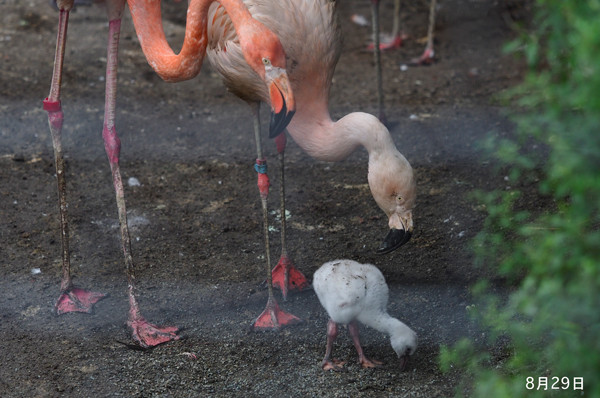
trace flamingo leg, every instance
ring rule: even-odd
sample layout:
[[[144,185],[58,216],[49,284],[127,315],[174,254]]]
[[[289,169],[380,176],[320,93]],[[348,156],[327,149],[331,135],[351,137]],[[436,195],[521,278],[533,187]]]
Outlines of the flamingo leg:
[[[359,329],[358,324],[355,320],[348,324],[351,337],[354,345],[358,353],[359,357],[359,362],[363,368],[372,368],[380,366],[384,363],[377,360],[370,359],[365,356],[361,345],[359,339]]]
[[[280,167],[280,203],[281,225],[281,255],[278,263],[272,271],[273,286],[281,289],[284,300],[286,300],[289,291],[301,291],[309,286],[307,279],[293,264],[287,253],[286,246],[286,221],[285,198],[284,157],[286,142],[286,135],[285,132],[275,138],[277,148]]]
[[[255,168],[258,174],[258,186],[261,199],[263,214],[263,222],[265,242],[266,272],[268,293],[268,301],[265,309],[254,322],[253,328],[263,330],[278,329],[286,325],[290,325],[301,321],[298,317],[281,310],[273,294],[273,282],[270,257],[270,247],[268,229],[268,211],[267,202],[269,187],[269,179],[267,174],[266,161],[263,157],[260,130],[260,120],[259,115],[260,103],[256,103],[254,114],[254,127],[257,152],[257,156]]]
[[[109,16],[109,39],[107,53],[106,88],[104,123],[102,134],[111,169],[116,197],[122,242],[122,247],[125,259],[126,270],[128,281],[128,291],[130,307],[127,325],[132,329],[132,337],[139,345],[145,348],[152,347],[165,342],[179,339],[177,327],[158,327],[148,322],[141,316],[135,295],[135,280],[133,258],[131,252],[131,242],[127,222],[127,218],[123,185],[119,166],[120,140],[117,134],[114,123],[115,119],[118,47],[122,14],[126,0],[114,0],[107,3]]]
[[[323,370],[327,370],[342,371],[345,362],[335,359],[331,359],[331,354],[334,342],[337,337],[338,333],[338,327],[337,323],[330,319],[327,326],[327,336],[326,351],[325,355],[321,364]]]
[[[404,41],[407,37],[404,33],[400,33],[400,0],[394,0],[394,5],[393,26],[391,34],[380,34],[379,30],[373,25],[373,36],[378,35],[380,39],[379,47],[381,51],[393,50],[401,47]],[[375,45],[373,42],[368,44],[367,49],[368,51],[372,51],[375,49]]]
[[[423,53],[420,57],[411,60],[410,64],[414,66],[424,65],[428,65],[433,63],[435,54],[434,53],[433,43],[434,37],[434,32],[437,2],[437,0],[430,0],[429,20],[428,24],[427,41],[426,47]]]
[[[376,70],[377,98],[377,102],[380,121],[385,124],[387,123],[384,107],[384,100],[382,76],[381,53],[379,31],[380,31],[379,22],[379,0],[371,0],[372,18],[374,37],[374,58]]]
[[[66,188],[65,165],[62,148],[62,128],[64,116],[60,100],[60,93],[69,15],[74,0],[58,2],[59,12],[59,18],[55,59],[50,92],[48,96],[43,102],[43,108],[48,114],[49,126],[53,143],[58,191],[62,249],[62,268],[61,293],[55,304],[55,312],[60,315],[69,312],[77,312],[92,313],[94,303],[107,296],[103,293],[93,292],[74,287],[71,277],[70,265],[69,235]]]
[[[399,36],[400,26],[400,0],[394,0],[394,5],[393,24],[392,31],[391,35],[394,40],[394,42],[398,41],[398,48],[402,43],[403,38],[400,34]]]

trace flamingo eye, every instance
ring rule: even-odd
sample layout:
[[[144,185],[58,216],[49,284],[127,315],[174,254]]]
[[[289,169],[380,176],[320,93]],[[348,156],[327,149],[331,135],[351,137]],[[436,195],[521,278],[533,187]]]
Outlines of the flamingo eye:
[[[262,58],[262,61],[265,66],[269,66],[271,65],[271,61],[267,58]]]
[[[400,201],[402,201],[403,197],[402,199],[402,196],[397,196],[397,200]]]

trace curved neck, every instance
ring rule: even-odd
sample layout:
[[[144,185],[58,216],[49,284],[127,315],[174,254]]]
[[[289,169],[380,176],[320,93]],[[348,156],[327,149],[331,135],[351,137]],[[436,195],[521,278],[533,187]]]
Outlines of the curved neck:
[[[360,319],[361,322],[375,329],[392,337],[400,331],[401,331],[407,326],[399,320],[390,316],[387,312],[376,312],[374,313],[369,313],[366,319]]]
[[[336,122],[332,120],[327,109],[317,105],[302,107],[298,103],[298,109],[288,128],[289,133],[297,144],[306,152],[315,159],[326,161],[339,161],[345,159],[361,145],[369,152],[369,157],[373,158],[395,147],[388,131],[375,116],[366,113],[358,112],[348,114]]]
[[[140,44],[148,62],[158,75],[166,81],[179,81],[191,79],[199,73],[205,55],[207,43],[207,21],[208,9],[213,0],[190,0],[188,7],[184,42],[179,54],[175,54],[166,39],[162,23],[160,0],[127,0]],[[238,27],[252,18],[249,12],[241,0],[219,0],[229,14],[237,32]]]

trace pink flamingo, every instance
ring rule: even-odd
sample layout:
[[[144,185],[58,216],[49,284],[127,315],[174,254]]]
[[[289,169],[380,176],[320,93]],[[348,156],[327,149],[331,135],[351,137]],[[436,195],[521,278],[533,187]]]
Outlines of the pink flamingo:
[[[408,161],[396,148],[388,130],[375,116],[361,112],[352,113],[335,122],[331,118],[328,109],[328,99],[334,70],[341,51],[341,39],[334,2],[327,0],[244,0],[254,18],[262,22],[280,38],[288,57],[289,75],[296,102],[296,112],[287,129],[294,140],[303,150],[316,159],[327,161],[338,161],[347,157],[359,146],[365,147],[369,154],[368,181],[374,199],[387,216],[390,231],[379,248],[378,253],[389,253],[409,241],[413,228],[412,210],[417,196],[413,171]],[[209,45],[207,53],[209,60],[221,76],[229,90],[241,98],[252,104],[269,101],[268,93],[260,84],[260,80],[244,60],[239,42],[227,13],[222,7],[212,5],[209,14],[213,22],[209,27]],[[283,163],[283,148],[286,141],[279,139],[280,159]],[[255,326],[259,327],[263,319],[259,318]],[[271,287],[268,295],[272,297]],[[267,273],[270,280],[270,268]]]
[[[435,55],[433,44],[434,36],[435,19],[436,17],[437,0],[430,0],[429,18],[428,25],[426,46],[424,51],[422,55],[417,58],[413,58],[410,63],[415,66],[420,65],[429,65],[434,61]]]
[[[371,50],[377,48],[374,42],[379,41],[378,48],[382,51],[396,49],[400,47],[406,38],[406,34],[400,32],[400,0],[394,0],[394,6],[392,32],[389,34],[380,34],[379,21],[379,0],[371,0],[372,11],[374,43],[368,45],[368,49]],[[426,44],[425,50],[421,56],[417,58],[413,58],[410,63],[413,65],[423,65],[430,64],[434,60],[433,39],[433,31],[435,23],[435,17],[437,4],[437,0],[430,0],[429,15]]]
[[[394,0],[393,26],[391,34],[380,34],[379,13],[379,4],[380,0],[371,0],[373,42],[368,45],[368,50],[374,50],[374,56],[376,72],[376,76],[377,94],[379,117],[382,122],[386,123],[386,119],[383,100],[383,83],[381,59],[381,51],[391,50],[399,48],[407,36],[400,32],[400,0]],[[433,40],[437,0],[430,0],[429,19],[428,23],[426,47],[423,53],[420,57],[411,59],[409,64],[413,66],[428,65],[434,62],[434,55]]]
[[[127,221],[124,193],[119,164],[120,141],[117,135],[114,123],[115,114],[118,47],[121,19],[126,0],[106,0],[109,25],[104,125],[102,134],[113,177],[128,283],[128,294],[130,306],[128,322],[134,340],[143,347],[150,347],[179,338],[177,327],[159,327],[147,321],[142,317],[136,300],[134,266]],[[213,0],[191,0],[188,5],[187,22],[184,43],[180,53],[176,55],[167,43],[162,27],[160,1],[144,0],[128,0],[136,31],[148,62],[163,79],[169,81],[178,81],[192,78],[199,73],[206,50],[207,11]],[[271,128],[272,134],[278,134],[286,127],[294,112],[295,104],[285,68],[286,64],[285,54],[278,38],[261,23],[253,19],[244,5],[238,0],[220,0],[233,19],[245,59],[262,82],[271,102],[273,113]],[[70,312],[91,312],[94,304],[106,295],[74,287],[70,274],[66,189],[61,141],[63,117],[60,100],[61,81],[69,14],[75,0],[57,0],[59,19],[54,68],[49,96],[44,101],[44,108],[48,113],[49,124],[53,142],[58,185],[62,247],[63,273],[60,296],[54,308],[58,314]]]

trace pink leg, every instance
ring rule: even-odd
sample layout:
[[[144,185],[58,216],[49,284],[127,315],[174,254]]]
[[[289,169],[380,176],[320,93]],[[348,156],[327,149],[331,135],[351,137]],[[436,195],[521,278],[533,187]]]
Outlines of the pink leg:
[[[434,62],[435,56],[433,47],[431,47],[427,46],[421,56],[417,58],[415,58],[410,61],[410,65],[415,66],[421,66],[430,65]]]
[[[396,35],[387,37],[380,41],[379,47],[381,51],[385,51],[394,50],[400,48],[405,40],[406,40],[407,36],[403,34]],[[373,51],[375,47],[374,43],[370,43],[366,46],[368,51]]]
[[[131,245],[127,222],[124,192],[119,164],[120,142],[114,124],[116,97],[116,90],[118,55],[118,46],[122,12],[126,0],[122,0],[119,5],[114,2],[109,2],[109,39],[107,55],[106,88],[105,109],[103,133],[105,148],[111,168],[116,196],[122,241],[122,247],[125,258],[126,271],[128,279],[128,290],[130,306],[128,325],[132,330],[133,339],[141,346],[145,348],[154,346],[169,341],[179,339],[177,327],[158,327],[149,323],[141,316],[135,295],[135,280],[133,259],[131,253]]]
[[[270,261],[269,247],[268,224],[267,198],[269,185],[269,181],[266,172],[266,161],[263,159],[257,159],[258,184],[262,203],[264,224],[264,229],[266,252],[266,260],[268,296],[268,301],[265,309],[254,322],[253,327],[257,329],[267,330],[272,329],[276,330],[283,326],[297,323],[301,321],[299,318],[280,309],[277,302],[274,297],[273,292],[273,282]]]
[[[359,333],[358,324],[355,320],[349,324],[349,331],[354,345],[358,353],[359,357],[359,362],[363,368],[372,368],[380,366],[383,364],[381,361],[375,360],[370,360],[365,356],[359,340]]]
[[[58,189],[60,216],[62,251],[62,270],[61,293],[55,304],[55,313],[60,314],[71,312],[77,312],[92,313],[94,303],[107,296],[103,293],[91,292],[73,286],[70,271],[69,233],[67,209],[65,170],[61,139],[62,135],[63,114],[60,100],[60,94],[65,47],[67,32],[69,13],[73,5],[73,0],[59,2],[59,20],[54,68],[49,96],[43,102],[43,108],[47,111],[50,129],[53,142]]]
[[[381,51],[392,50],[400,48],[407,37],[406,35],[400,32],[400,0],[395,0],[394,5],[393,26],[391,34],[386,34],[382,35],[381,41],[379,47]],[[374,24],[373,29],[373,36],[379,35],[379,29]],[[376,48],[374,43],[370,43],[367,47],[367,50],[372,51]]]
[[[374,37],[374,58],[376,70],[377,98],[379,116],[378,117],[383,124],[387,123],[384,107],[384,96],[383,92],[381,54],[379,32],[380,32],[379,23],[379,0],[371,0],[372,18]]]
[[[259,330],[279,329],[283,326],[301,322],[299,318],[280,309],[278,304],[273,295],[273,283],[270,258],[270,249],[268,229],[268,215],[267,200],[270,182],[268,177],[266,161],[262,156],[262,148],[260,132],[259,109],[261,103],[257,103],[254,115],[254,123],[255,137],[258,157],[256,161],[255,169],[258,174],[258,186],[261,199],[263,214],[263,220],[265,243],[265,249],[268,296],[268,301],[265,309],[254,322],[253,328]]]
[[[330,370],[339,371],[343,370],[343,365],[346,363],[335,359],[331,359],[331,355],[333,344],[338,334],[338,325],[334,321],[330,319],[327,326],[327,335],[326,352],[323,360],[321,364],[323,370]]]
[[[418,58],[411,60],[410,64],[414,66],[426,65],[430,65],[434,60],[435,55],[433,47],[433,33],[435,24],[435,20],[436,4],[437,0],[430,0],[430,8],[428,29],[427,38],[427,44],[423,54]]]
[[[281,245],[282,249],[280,260],[273,270],[272,273],[273,286],[281,289],[284,300],[287,299],[288,291],[301,291],[309,286],[307,279],[293,264],[291,260],[287,255],[286,244],[285,194],[284,163],[284,155],[286,143],[286,136],[285,132],[275,138],[275,140],[279,156],[281,181],[280,182],[280,198],[281,220]]]

